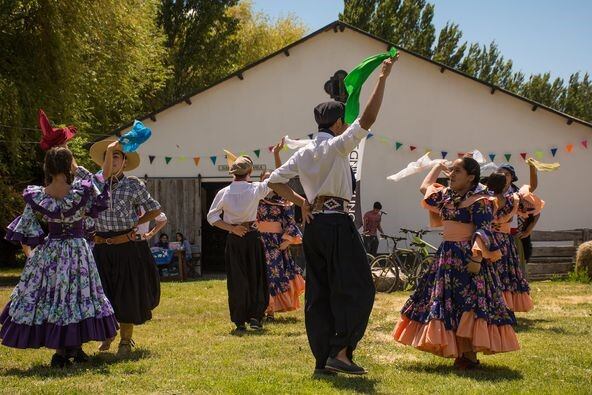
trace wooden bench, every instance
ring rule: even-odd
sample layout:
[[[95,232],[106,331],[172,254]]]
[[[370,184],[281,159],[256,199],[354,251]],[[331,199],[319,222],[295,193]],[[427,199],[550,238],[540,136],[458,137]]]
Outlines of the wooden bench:
[[[587,240],[592,233],[586,229],[578,229],[580,230],[556,231],[533,231],[531,238],[533,245],[532,255],[527,264],[527,278],[530,280],[540,280],[549,279],[555,276],[565,277],[573,270],[577,248],[583,241]]]

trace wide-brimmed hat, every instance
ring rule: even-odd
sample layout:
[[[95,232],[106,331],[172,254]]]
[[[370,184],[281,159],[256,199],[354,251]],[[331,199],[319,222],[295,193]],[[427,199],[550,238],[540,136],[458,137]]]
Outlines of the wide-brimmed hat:
[[[500,164],[499,169],[503,169],[508,171],[509,172],[510,172],[512,178],[512,182],[514,182],[518,181],[518,179],[514,168],[511,164],[507,163],[505,163],[501,165]]]
[[[110,136],[93,144],[90,149],[90,157],[97,165],[102,166],[107,149],[108,145],[115,141],[118,141],[118,138],[114,136]],[[136,169],[140,164],[140,158],[137,152],[129,152],[124,154],[126,158],[126,161],[123,170],[126,171],[130,171]],[[119,151],[123,153],[120,148]]]
[[[230,174],[238,176],[243,176],[249,174],[253,169],[253,162],[251,158],[246,155],[242,155],[238,156],[235,154],[227,150],[224,150]]]
[[[60,128],[53,127],[45,112],[41,109],[38,110],[38,120],[39,126],[42,132],[42,138],[39,144],[43,151],[47,151],[54,147],[64,144],[75,136],[77,131],[76,127],[71,125]]]

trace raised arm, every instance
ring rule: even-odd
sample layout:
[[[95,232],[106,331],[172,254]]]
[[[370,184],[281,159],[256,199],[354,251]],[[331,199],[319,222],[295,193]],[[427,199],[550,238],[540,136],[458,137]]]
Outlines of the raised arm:
[[[273,151],[275,163],[275,168],[278,168],[282,166],[282,162],[281,160],[280,153],[284,146],[284,138],[282,138],[281,142],[277,144],[273,147]]]
[[[442,171],[448,170],[447,169],[447,168],[443,163],[439,163],[433,167],[427,175],[423,181],[420,187],[420,191],[423,196],[426,192],[428,187],[436,182],[438,177]]]
[[[115,151],[116,147],[120,147],[119,143],[118,141],[114,141],[108,145],[105,155],[105,158],[102,167],[102,171],[104,179],[106,180],[111,176],[113,159],[113,152]]]
[[[538,175],[536,167],[531,163],[529,163],[530,179],[530,192],[534,192],[538,186]]]
[[[394,63],[398,58],[398,54],[397,57],[385,60],[382,64],[381,70],[378,81],[364,110],[360,119],[360,125],[363,129],[368,130],[373,125],[376,120],[382,104],[386,81]]]

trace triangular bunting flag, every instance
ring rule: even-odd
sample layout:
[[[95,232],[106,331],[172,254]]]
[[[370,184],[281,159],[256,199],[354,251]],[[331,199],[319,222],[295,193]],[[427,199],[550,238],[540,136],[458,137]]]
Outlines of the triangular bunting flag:
[[[195,157],[193,158],[196,168],[199,165],[200,157]]]
[[[172,157],[165,157],[165,163],[168,164],[169,164],[172,159]]]
[[[182,156],[178,157],[178,160],[181,162],[185,162],[187,159],[187,157],[185,156]]]
[[[313,133],[309,133],[311,134],[308,134],[309,139],[313,139]]]
[[[551,148],[550,150],[552,154],[552,155],[554,158],[557,152],[558,148]]]
[[[492,163],[493,162],[494,162],[496,155],[497,154],[491,153],[490,152],[489,157]]]
[[[210,159],[212,162],[214,166],[216,164],[217,156],[210,156]]]
[[[525,161],[526,159],[527,153],[525,152],[521,152],[520,155]]]
[[[466,153],[460,152],[458,153],[457,154],[458,158],[462,158],[465,154]]]
[[[258,159],[260,156],[260,149],[255,150],[253,151]]]
[[[274,145],[270,146],[269,145],[268,150],[270,153],[274,151],[273,150],[274,146],[272,146]]]
[[[588,141],[586,140],[582,140],[581,143],[583,147],[587,149],[588,147]]]
[[[441,151],[442,160],[443,159],[445,159],[448,153],[447,151]]]
[[[509,153],[505,153],[507,154],[504,154],[506,161],[508,161],[509,162],[511,158],[512,155]]]
[[[155,158],[155,156],[153,155],[149,155],[149,160],[150,164],[152,164]]]
[[[396,150],[399,150],[401,148],[403,144],[399,142],[396,142],[395,145]]]
[[[410,151],[413,151],[418,147],[414,146],[410,146],[409,149],[410,147]]]
[[[540,160],[543,159],[544,155],[544,152],[540,150],[537,150],[534,152],[536,159]]]
[[[387,137],[381,136],[380,137],[379,135],[378,140],[381,142],[385,144],[388,144],[389,141]]]
[[[566,151],[570,153],[572,152],[574,146],[572,145],[574,144],[568,144],[566,147]]]
[[[424,151],[426,154],[431,153],[431,149],[429,148],[425,148]]]
[[[367,139],[371,139],[374,135],[372,133],[368,133],[367,138]]]

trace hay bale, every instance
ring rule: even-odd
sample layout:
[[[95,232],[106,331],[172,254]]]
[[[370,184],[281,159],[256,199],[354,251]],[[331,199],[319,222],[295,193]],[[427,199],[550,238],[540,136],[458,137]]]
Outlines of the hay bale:
[[[588,241],[579,245],[576,256],[576,273],[586,273],[591,280],[592,278],[592,241]]]

